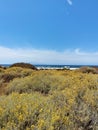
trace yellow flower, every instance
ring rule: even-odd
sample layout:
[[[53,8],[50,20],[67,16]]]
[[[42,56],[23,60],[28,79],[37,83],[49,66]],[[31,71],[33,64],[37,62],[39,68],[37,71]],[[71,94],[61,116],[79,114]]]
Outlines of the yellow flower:
[[[42,107],[39,112],[41,113],[43,111]]]

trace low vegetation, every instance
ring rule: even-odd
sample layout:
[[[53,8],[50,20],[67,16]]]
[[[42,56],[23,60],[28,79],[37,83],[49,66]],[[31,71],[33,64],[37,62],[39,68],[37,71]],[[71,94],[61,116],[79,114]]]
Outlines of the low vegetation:
[[[15,63],[10,66],[11,67],[18,67],[27,68],[35,70],[37,70],[37,68],[33,65],[28,63],[24,63],[23,62],[19,63]]]
[[[89,73],[98,74],[98,68],[96,67],[90,67],[84,66],[86,67],[82,67],[78,70],[81,72],[84,73]]]
[[[72,70],[74,71],[66,70],[38,70],[38,71],[26,68],[16,67],[12,67],[6,69],[0,68],[0,95],[1,93],[0,100],[0,130],[98,130],[98,74],[94,73],[83,73],[85,72],[78,70],[79,71]]]

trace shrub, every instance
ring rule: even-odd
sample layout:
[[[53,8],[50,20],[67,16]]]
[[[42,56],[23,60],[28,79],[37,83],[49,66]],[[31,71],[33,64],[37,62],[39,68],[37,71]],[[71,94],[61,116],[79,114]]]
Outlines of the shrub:
[[[98,70],[97,72],[96,68],[92,67],[80,67],[82,68],[78,69],[79,71],[85,73],[89,73],[98,74]]]
[[[15,63],[10,66],[11,67],[18,67],[27,68],[35,70],[37,70],[37,68],[35,66],[28,63],[24,63],[20,62],[22,63]]]
[[[30,71],[27,76],[22,77],[24,76],[21,75],[25,75],[24,70],[23,68],[19,68],[17,69],[13,67],[14,68],[10,68],[6,69],[4,73],[12,73],[17,74],[18,72],[21,76],[21,78],[17,78],[12,80],[8,83],[6,95],[4,96],[0,96],[0,129],[9,130],[13,130],[17,129],[22,130],[97,130],[98,128],[98,76],[97,74],[89,73],[83,73],[76,71],[69,71],[65,70],[61,71],[54,70]],[[1,85],[3,81],[1,79]]]
[[[98,105],[97,101],[98,95],[96,92],[97,91],[87,90],[89,89],[85,90],[86,91],[82,93],[82,96],[80,91],[76,99],[76,102],[73,108],[74,108],[73,113],[73,114],[74,120],[73,118],[74,124],[74,128],[82,130],[82,129],[85,130],[97,130],[98,126],[98,109],[97,111]]]
[[[10,130],[14,129],[25,130],[28,128],[32,128],[34,124],[36,127],[38,120],[39,115],[40,113],[41,108],[42,110],[43,104],[45,101],[45,99],[41,96],[38,94],[32,94],[34,95],[28,94],[22,94],[20,95],[16,93],[14,93],[7,97],[5,96],[0,97],[0,129]]]
[[[36,91],[44,94],[48,94],[48,92],[49,92],[51,87],[49,82],[51,81],[46,81],[47,79],[47,77],[43,77],[44,79],[43,81],[42,77],[39,76],[41,75],[38,76],[32,76],[34,77],[27,76],[29,77],[19,79],[19,78],[15,80],[8,85],[7,94],[9,94],[13,92],[17,92],[21,93],[25,92],[26,93],[33,93],[31,92]]]
[[[12,67],[14,68],[9,68],[4,71],[2,71],[1,75],[0,73],[0,78],[4,80],[4,82],[9,82],[15,78],[18,78],[25,77],[32,74],[33,70],[29,69],[26,69],[18,67]]]
[[[69,87],[67,86],[71,84],[67,84],[68,80],[67,79],[69,78],[66,78],[66,80],[64,75],[54,75],[54,73],[52,74],[51,75],[50,71],[40,71],[36,72],[32,73],[33,74],[24,78],[18,78],[14,80],[8,84],[7,93],[8,94],[13,93],[11,92],[28,93],[32,93],[34,91],[41,92],[39,93],[46,94],[51,94],[55,91],[57,90],[58,91],[65,89],[65,87]]]

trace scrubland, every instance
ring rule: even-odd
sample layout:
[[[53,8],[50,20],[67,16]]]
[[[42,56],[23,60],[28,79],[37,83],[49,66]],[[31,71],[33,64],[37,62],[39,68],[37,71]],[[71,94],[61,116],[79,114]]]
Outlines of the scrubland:
[[[77,70],[72,70],[74,71],[68,70],[34,70],[26,68],[17,67],[14,67],[10,68],[6,68],[8,69],[0,68],[0,130],[98,130],[98,74],[92,73],[92,71],[85,73],[81,71]]]

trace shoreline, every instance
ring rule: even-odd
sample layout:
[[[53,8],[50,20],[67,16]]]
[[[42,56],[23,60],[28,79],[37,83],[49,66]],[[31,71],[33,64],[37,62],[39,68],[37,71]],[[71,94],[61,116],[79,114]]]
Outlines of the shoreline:
[[[33,65],[39,70],[74,70],[78,69],[82,67],[98,67],[98,65],[52,65],[38,64],[30,64]],[[7,68],[11,66],[11,64],[0,64],[1,67],[6,67]]]

